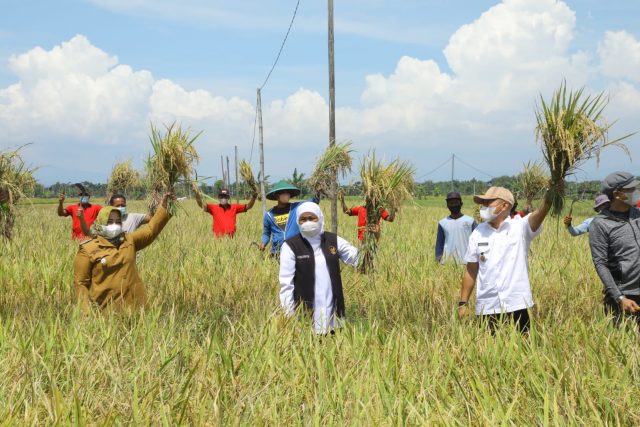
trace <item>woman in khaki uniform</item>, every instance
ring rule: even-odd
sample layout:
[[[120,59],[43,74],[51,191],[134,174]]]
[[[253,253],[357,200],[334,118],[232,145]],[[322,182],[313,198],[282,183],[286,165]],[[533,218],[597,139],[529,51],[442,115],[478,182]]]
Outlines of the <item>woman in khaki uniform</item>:
[[[168,198],[176,198],[170,193],[165,195],[159,208],[147,226],[139,229],[132,233],[123,233],[121,212],[117,209],[104,208],[98,216],[92,229],[96,237],[80,245],[74,264],[74,282],[79,303],[84,312],[89,311],[92,305],[104,308],[112,304],[119,306],[140,306],[146,304],[146,291],[136,268],[136,252],[150,245],[160,233],[170,218],[166,210]]]

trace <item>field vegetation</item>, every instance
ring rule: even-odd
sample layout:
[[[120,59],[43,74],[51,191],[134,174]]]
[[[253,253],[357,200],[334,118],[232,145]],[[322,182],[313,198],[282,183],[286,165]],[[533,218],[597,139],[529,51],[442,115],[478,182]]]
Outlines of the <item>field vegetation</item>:
[[[236,240],[217,240],[212,237],[210,216],[202,213],[193,201],[185,201],[156,242],[138,256],[139,268],[149,294],[149,307],[142,313],[97,313],[83,318],[75,307],[72,264],[78,245],[70,240],[71,220],[56,217],[54,204],[20,204],[13,242],[0,245],[0,418],[5,425],[25,424],[280,425],[636,425],[640,422],[638,336],[633,328],[614,329],[601,312],[601,285],[592,266],[587,237],[571,238],[557,219],[548,218],[542,236],[533,243],[530,256],[530,273],[536,306],[532,311],[533,329],[528,338],[506,328],[493,337],[473,319],[458,320],[456,313],[462,266],[436,264],[434,250],[437,221],[447,214],[443,199],[405,203],[393,224],[383,224],[375,271],[365,276],[350,268],[343,269],[348,324],[336,336],[321,338],[314,335],[310,325],[302,320],[287,321],[278,313],[278,265],[255,248],[261,232],[260,208],[239,216]],[[356,219],[340,215],[340,235],[356,243]],[[574,204],[575,223],[592,214],[591,201]],[[129,212],[146,212],[143,201],[129,203]],[[464,213],[472,213],[472,201],[465,200]]]

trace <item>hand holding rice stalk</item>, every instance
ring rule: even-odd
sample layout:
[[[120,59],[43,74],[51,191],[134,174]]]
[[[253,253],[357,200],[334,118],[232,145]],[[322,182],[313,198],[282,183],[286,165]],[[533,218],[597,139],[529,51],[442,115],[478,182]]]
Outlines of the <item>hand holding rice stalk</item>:
[[[12,151],[6,152],[0,152],[0,234],[3,239],[11,240],[16,214],[16,205],[20,199],[33,192],[35,188],[36,181],[33,175],[34,170],[27,168],[19,152],[24,147],[20,147]]]
[[[620,142],[634,134],[630,134],[613,140],[609,140],[608,133],[614,123],[608,123],[604,120],[603,111],[608,103],[608,98],[602,92],[596,96],[584,95],[584,88],[576,91],[567,91],[566,80],[552,96],[551,100],[548,104],[541,96],[541,104],[536,112],[537,123],[536,130],[536,137],[542,147],[542,152],[551,174],[550,184],[546,196],[552,214],[558,216],[562,213],[565,197],[563,184],[566,177],[575,173],[583,163],[594,157],[598,160],[602,149],[613,145],[619,147],[629,156],[629,150]]]
[[[366,211],[367,225],[365,231],[365,235],[359,258],[359,272],[366,273],[373,270],[375,266],[375,255],[377,251],[379,235],[376,231],[380,218],[381,209],[399,210],[402,203],[412,197],[411,191],[414,185],[414,169],[410,164],[397,159],[386,165],[376,159],[374,151],[367,156],[363,158],[361,166],[361,177]]]
[[[128,196],[130,192],[139,186],[141,178],[139,172],[133,168],[131,160],[127,160],[115,164],[112,170],[108,183],[107,189],[110,194],[122,193]]]
[[[182,177],[184,183],[191,184],[191,173],[193,166],[199,160],[199,156],[193,144],[202,132],[200,132],[192,138],[189,130],[185,131],[174,123],[165,127],[164,135],[152,124],[150,140],[153,150],[146,163],[147,173],[147,180],[150,191],[148,206],[149,213],[153,214],[161,202],[164,193],[175,192],[174,187]],[[175,215],[177,208],[176,200],[170,199],[168,205],[168,211],[170,215]]]
[[[313,172],[308,181],[310,187],[318,194],[326,197],[333,198],[333,187],[336,175],[344,177],[347,173],[351,171],[352,163],[351,153],[353,152],[350,141],[345,143],[330,145],[321,156],[318,161]]]
[[[254,177],[252,168],[250,164],[244,160],[242,160],[239,165],[239,172],[243,180],[249,187],[254,194],[258,194],[259,190],[258,185]]]
[[[534,198],[539,197],[543,191],[547,188],[549,181],[549,177],[544,168],[543,164],[540,162],[527,162],[524,166],[523,171],[518,176],[518,183],[523,197],[525,198],[527,211],[532,211],[532,206]]]

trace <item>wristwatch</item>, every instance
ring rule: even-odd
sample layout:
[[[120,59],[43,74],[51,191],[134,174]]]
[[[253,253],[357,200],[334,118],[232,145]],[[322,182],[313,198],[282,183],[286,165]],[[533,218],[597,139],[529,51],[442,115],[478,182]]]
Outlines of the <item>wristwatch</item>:
[[[458,303],[458,307],[461,307],[467,305],[468,301],[459,301]]]
[[[622,295],[617,298],[617,302],[620,304],[625,297],[626,296]]]

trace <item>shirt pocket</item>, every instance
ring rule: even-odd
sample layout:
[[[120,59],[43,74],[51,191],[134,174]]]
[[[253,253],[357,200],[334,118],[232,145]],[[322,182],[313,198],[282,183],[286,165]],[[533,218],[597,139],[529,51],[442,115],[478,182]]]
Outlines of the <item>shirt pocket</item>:
[[[476,248],[476,252],[478,259],[481,264],[485,263],[489,258],[492,246],[488,239],[484,240],[477,241]]]

